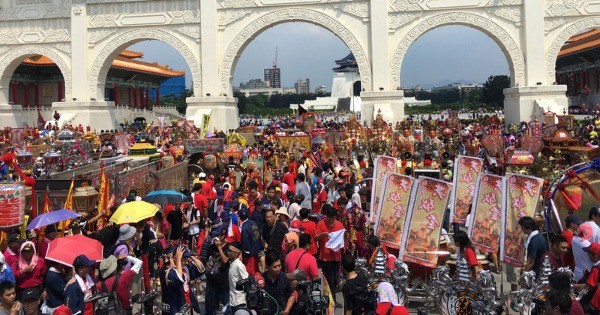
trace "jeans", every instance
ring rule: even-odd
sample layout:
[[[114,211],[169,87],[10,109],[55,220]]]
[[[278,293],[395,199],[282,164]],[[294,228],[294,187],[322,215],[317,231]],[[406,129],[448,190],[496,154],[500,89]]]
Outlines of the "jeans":
[[[205,298],[205,305],[206,315],[215,315],[217,310],[219,310],[219,303],[225,305],[229,303],[229,287],[217,287],[213,284],[207,283],[206,287]]]
[[[340,266],[341,262],[337,261],[322,261],[322,271],[329,285],[331,291],[334,298],[334,302],[338,302],[336,300],[337,285],[339,276]]]

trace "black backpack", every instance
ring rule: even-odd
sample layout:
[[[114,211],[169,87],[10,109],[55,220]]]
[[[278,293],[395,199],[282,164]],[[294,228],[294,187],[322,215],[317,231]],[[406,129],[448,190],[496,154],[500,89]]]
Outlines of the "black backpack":
[[[117,295],[116,290],[117,286],[119,282],[120,274],[118,274],[114,280],[111,290],[109,291],[106,286],[105,280],[101,281],[102,290],[105,292],[95,303],[95,307],[94,312],[95,315],[117,315],[126,314],[126,311],[122,307]]]
[[[377,307],[378,296],[378,292],[367,287],[361,287],[356,289],[352,295],[355,300],[355,309],[359,310],[362,312],[372,311],[376,311]]]

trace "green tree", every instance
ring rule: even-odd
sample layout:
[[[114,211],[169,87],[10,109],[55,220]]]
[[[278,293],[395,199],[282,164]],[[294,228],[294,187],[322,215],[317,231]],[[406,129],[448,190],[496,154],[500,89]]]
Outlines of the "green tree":
[[[483,85],[482,94],[483,101],[489,105],[502,106],[504,102],[504,89],[510,87],[510,77],[506,75],[491,75],[488,79]]]

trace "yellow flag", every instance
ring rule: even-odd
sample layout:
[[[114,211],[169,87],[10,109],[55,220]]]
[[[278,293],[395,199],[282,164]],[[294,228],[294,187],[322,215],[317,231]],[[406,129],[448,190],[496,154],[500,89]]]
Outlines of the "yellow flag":
[[[205,137],[207,133],[208,128],[210,121],[211,116],[209,115],[204,114],[203,117],[203,122],[201,134],[201,138],[205,138]]]
[[[65,209],[69,210],[73,210],[73,199],[74,183],[75,181],[73,177],[67,197],[65,201],[64,208]]]

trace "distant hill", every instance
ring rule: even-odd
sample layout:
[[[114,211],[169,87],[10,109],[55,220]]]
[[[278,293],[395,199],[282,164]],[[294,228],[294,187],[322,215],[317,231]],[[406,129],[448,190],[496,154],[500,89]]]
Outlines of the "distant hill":
[[[481,82],[477,82],[474,80],[470,80],[461,79],[457,80],[443,80],[433,83],[425,83],[421,84],[421,87],[425,89],[430,89],[436,86],[446,86],[450,84],[457,83],[464,84],[479,83]]]

